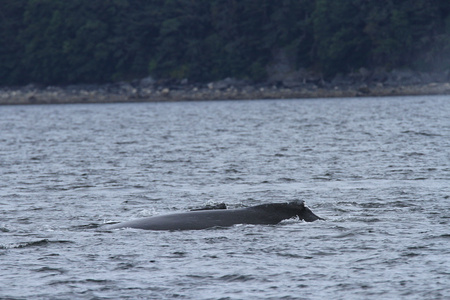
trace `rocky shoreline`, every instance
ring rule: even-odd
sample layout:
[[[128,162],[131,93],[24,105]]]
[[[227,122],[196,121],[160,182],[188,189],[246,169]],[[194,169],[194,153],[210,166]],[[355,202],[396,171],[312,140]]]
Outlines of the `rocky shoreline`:
[[[184,80],[178,82],[156,81],[150,77],[130,82],[125,82],[96,85],[40,86],[32,84],[20,87],[6,87],[0,88],[0,105],[87,103],[147,102],[194,101],[219,100],[279,99],[352,97],[391,96],[414,95],[450,95],[450,79],[448,74],[438,73],[419,73],[410,71],[370,72],[362,68],[359,72],[343,76],[339,75],[332,80],[326,81],[312,74],[297,72],[287,74],[282,78],[273,78],[264,83],[256,84],[230,78],[206,84],[192,84]]]

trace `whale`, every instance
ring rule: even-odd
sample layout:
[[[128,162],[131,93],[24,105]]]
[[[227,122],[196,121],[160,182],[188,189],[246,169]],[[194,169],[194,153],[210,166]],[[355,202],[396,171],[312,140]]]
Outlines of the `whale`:
[[[217,227],[229,227],[238,224],[267,225],[275,225],[286,219],[297,218],[307,222],[311,222],[323,219],[314,214],[305,204],[303,200],[296,200],[285,203],[272,203],[242,208],[230,209],[200,209],[191,211],[153,216],[110,225],[106,225],[106,229],[131,228],[149,230],[166,230],[170,231],[187,230],[199,230]]]

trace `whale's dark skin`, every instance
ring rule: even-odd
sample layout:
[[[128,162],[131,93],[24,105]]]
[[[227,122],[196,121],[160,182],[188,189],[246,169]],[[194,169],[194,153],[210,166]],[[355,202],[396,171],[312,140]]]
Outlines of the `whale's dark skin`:
[[[108,229],[127,228],[133,228],[149,230],[197,230],[215,227],[226,227],[238,224],[260,224],[273,225],[290,218],[296,217],[307,222],[311,222],[322,218],[317,216],[308,208],[304,205],[304,201],[294,201],[287,203],[273,203],[244,208],[232,209],[202,210],[192,211],[180,213],[161,215],[139,219],[107,226]]]

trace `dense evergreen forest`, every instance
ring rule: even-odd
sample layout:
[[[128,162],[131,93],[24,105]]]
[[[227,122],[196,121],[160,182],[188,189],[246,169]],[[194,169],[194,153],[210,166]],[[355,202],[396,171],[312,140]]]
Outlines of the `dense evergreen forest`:
[[[306,69],[330,78],[339,73],[343,74],[357,70],[362,67],[369,69],[382,68],[386,69],[403,68],[424,71],[450,71],[450,0],[188,0],[0,0],[0,85],[42,84],[101,83],[141,78],[150,75],[159,79],[187,79],[192,82],[206,82],[230,77],[262,81],[267,78],[269,66],[280,51],[286,54],[294,69]]]

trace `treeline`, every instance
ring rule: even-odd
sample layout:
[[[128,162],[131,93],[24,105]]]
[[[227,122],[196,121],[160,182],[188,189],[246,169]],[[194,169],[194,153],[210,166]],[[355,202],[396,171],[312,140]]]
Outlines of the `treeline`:
[[[346,73],[362,68],[407,68],[424,71],[439,70],[450,70],[450,0],[444,0],[196,0],[0,0],[0,85],[12,85],[32,83],[51,84],[86,83],[99,83],[133,79],[151,75],[157,78],[172,79],[184,79],[200,82],[222,79],[227,77],[244,78],[259,81],[267,78],[267,66],[272,62],[277,51],[283,50],[290,58],[294,69],[305,68],[330,77],[338,73]]]

